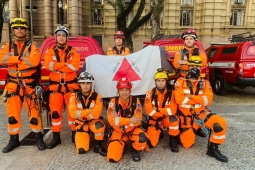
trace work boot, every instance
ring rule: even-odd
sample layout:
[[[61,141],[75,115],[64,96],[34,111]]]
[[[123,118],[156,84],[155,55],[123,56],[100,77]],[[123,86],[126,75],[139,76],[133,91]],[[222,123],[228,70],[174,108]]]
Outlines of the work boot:
[[[45,150],[46,148],[46,144],[43,139],[43,134],[40,132],[36,134],[37,140],[38,151],[39,150]]]
[[[75,137],[76,131],[72,131],[72,143],[75,143]]]
[[[222,162],[228,162],[228,158],[222,154],[221,153],[218,149],[218,144],[217,144],[210,142],[210,144],[207,151],[207,155],[213,157]]]
[[[177,141],[177,139],[178,141],[177,136],[174,136],[170,135],[169,138],[169,147],[170,147],[172,152],[179,152],[179,150]]]
[[[53,138],[51,142],[47,145],[47,149],[52,149],[58,145],[61,144],[60,133],[61,132],[53,132]]]
[[[206,138],[207,136],[207,134],[200,128],[199,128],[196,130],[194,129],[195,134],[201,137]]]
[[[140,151],[138,151],[132,147],[131,151],[132,155],[132,157],[133,161],[138,162],[141,160],[140,155]]]
[[[10,135],[10,138],[9,142],[5,148],[3,148],[2,152],[5,153],[7,153],[11,151],[17,147],[21,146],[20,145],[19,138],[19,134],[15,134],[17,135]]]
[[[96,140],[95,141],[95,145],[93,151],[94,153],[98,153],[102,156],[106,156],[107,154],[107,150],[106,149],[102,147],[102,142],[104,141]]]

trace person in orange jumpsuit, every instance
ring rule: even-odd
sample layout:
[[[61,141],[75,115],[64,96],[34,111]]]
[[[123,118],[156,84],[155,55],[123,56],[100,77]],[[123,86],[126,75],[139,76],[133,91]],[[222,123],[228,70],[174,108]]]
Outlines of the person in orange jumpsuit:
[[[130,54],[130,51],[128,47],[123,46],[123,41],[125,38],[124,33],[121,31],[117,31],[114,35],[115,46],[111,47],[108,48],[107,53],[108,56],[112,55],[116,55],[125,56]]]
[[[145,100],[145,112],[149,117],[147,135],[149,136],[148,145],[155,148],[158,143],[160,136],[163,137],[163,130],[168,130],[168,134],[170,135],[169,140],[169,145],[172,152],[178,152],[179,150],[177,142],[177,136],[179,133],[179,120],[176,115],[177,109],[177,105],[175,101],[172,89],[169,87],[167,87],[167,83],[168,77],[167,73],[161,69],[158,69],[154,76],[156,87],[155,87],[147,92]]]
[[[76,73],[79,69],[80,63],[80,55],[76,51],[74,47],[68,46],[67,42],[69,34],[68,29],[64,26],[58,26],[55,31],[57,46],[48,48],[44,56],[44,62],[46,69],[50,71],[49,80],[50,78],[49,92],[50,90],[49,103],[51,120],[52,124],[53,138],[51,142],[47,146],[48,149],[52,149],[59,144],[61,144],[60,133],[62,126],[62,111],[63,105],[65,102],[67,109],[68,120],[68,124],[72,131],[72,142],[74,143],[76,129],[74,121],[75,121],[75,118],[71,118],[68,109],[69,103],[69,99],[72,93],[78,90],[79,88],[77,84]]]
[[[71,117],[76,119],[75,121],[76,127],[75,144],[77,153],[82,154],[88,152],[90,143],[90,131],[93,132],[94,139],[95,143],[93,151],[103,156],[106,156],[106,149],[103,148],[102,145],[104,138],[105,131],[106,125],[101,116],[100,118],[103,106],[103,102],[100,94],[99,94],[92,90],[93,86],[94,78],[90,73],[86,72],[82,72],[78,78],[78,82],[80,89],[78,92],[72,94],[70,98],[69,105],[69,112]]]
[[[207,107],[212,104],[213,94],[212,89],[208,80],[200,78],[200,72],[202,64],[202,59],[198,56],[191,56],[188,61],[189,70],[186,77],[181,77],[176,81],[175,86],[175,98],[179,108],[180,112],[179,118],[180,120],[180,128],[181,132],[180,134],[180,138],[182,145],[186,148],[190,148],[194,144],[195,140],[195,134],[192,128],[197,129],[200,127],[205,133],[210,135],[208,145],[207,155],[214,157],[218,160],[223,162],[227,162],[228,158],[222,154],[218,149],[218,145],[223,144],[225,140],[226,132],[226,123],[225,119],[213,112]]]
[[[205,53],[195,45],[195,41],[197,40],[197,36],[195,30],[189,28],[184,31],[181,37],[184,40],[185,48],[175,53],[173,64],[180,76],[185,77],[188,71],[187,60],[193,55],[198,55],[201,57],[202,61],[202,66],[206,66],[207,64],[207,58]]]
[[[6,44],[0,51],[0,65],[7,65],[8,67],[7,83],[5,87],[7,93],[6,97],[8,98],[6,106],[7,107],[8,125],[8,132],[10,135],[10,139],[8,144],[2,151],[3,153],[7,153],[11,151],[16,147],[20,146],[19,135],[21,131],[21,120],[20,115],[22,107],[23,102],[28,113],[30,127],[32,131],[36,133],[37,137],[37,145],[39,150],[43,150],[46,149],[46,145],[43,140],[43,136],[42,132],[43,130],[40,115],[40,111],[37,106],[35,102],[36,97],[35,92],[35,87],[38,85],[40,72],[37,67],[40,67],[40,49],[38,49],[36,43],[31,41],[27,40],[26,35],[28,32],[28,27],[27,23],[24,18],[14,18],[11,24],[12,31],[14,35],[15,40]]]
[[[109,106],[107,110],[108,120],[109,124],[113,127],[113,131],[111,136],[109,140],[107,154],[107,161],[112,162],[117,162],[121,159],[126,142],[129,140],[132,142],[132,152],[131,150],[133,160],[137,162],[140,161],[140,151],[144,150],[147,145],[147,141],[148,137],[146,133],[139,127],[141,123],[142,119],[142,106],[138,99],[131,96],[131,90],[132,86],[131,81],[127,78],[122,78],[118,80],[116,87],[118,91],[119,97],[114,98],[110,101]]]

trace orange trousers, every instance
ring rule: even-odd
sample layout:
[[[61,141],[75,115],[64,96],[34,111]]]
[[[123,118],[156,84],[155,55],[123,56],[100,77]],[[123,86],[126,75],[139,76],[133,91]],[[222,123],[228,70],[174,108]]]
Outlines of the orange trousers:
[[[172,136],[176,136],[180,133],[179,128],[179,120],[177,116],[173,115],[169,116],[167,116],[163,118],[163,120],[159,122],[159,127],[157,130],[156,125],[156,118],[153,119],[155,120],[149,119],[149,126],[147,132],[148,137],[149,137],[150,142],[153,147],[157,147],[156,146],[158,143],[161,131],[160,129],[168,129],[168,134]]]
[[[226,128],[227,124],[225,119],[215,113],[208,118],[204,124],[207,129],[211,130],[210,142],[212,142],[218,144],[223,144],[225,140],[226,130]],[[193,130],[193,128],[197,130],[199,127],[199,126],[194,120],[193,127],[192,127],[191,123],[191,117],[186,117],[186,121],[187,125],[184,124],[184,117],[180,115],[181,127],[183,130],[180,135],[180,139],[182,143],[182,145],[186,148],[190,148],[195,142],[195,138],[196,136]],[[206,119],[208,112],[204,112],[199,115],[199,118],[202,120]]]
[[[128,140],[132,141],[132,147],[136,150],[140,151],[144,149],[146,149],[145,148],[147,144],[147,140],[148,136],[147,135],[143,130],[138,127],[135,127],[135,129],[133,131],[129,132],[125,135],[122,133],[115,131],[113,131],[113,132],[108,145],[107,156],[107,161],[109,161],[109,159],[113,159],[116,162],[118,162],[121,158],[123,154],[124,147],[126,143]]]
[[[8,98],[6,105],[7,110],[8,122],[8,133],[12,135],[18,134],[22,131],[21,130],[22,125],[20,116],[22,107],[22,99],[24,104],[24,105],[28,113],[29,121],[31,130],[36,133],[41,132],[42,128],[41,120],[39,111],[34,100],[35,99],[34,90],[35,89],[28,87],[30,86],[23,87],[25,88],[20,87],[19,94],[20,95],[14,95]],[[10,82],[6,85],[7,94],[15,93],[18,86],[17,84]]]
[[[103,141],[106,127],[106,125],[104,121],[100,119],[95,119],[91,121],[88,122],[77,119],[75,120],[76,126],[76,133],[75,138],[76,152],[79,153],[79,149],[82,148],[87,152],[89,150],[90,142],[90,130],[94,135],[94,139],[98,141]]]
[[[60,132],[61,128],[62,129],[63,124],[62,120],[63,120],[62,114],[63,116],[63,105],[65,101],[65,106],[67,111],[68,119],[68,124],[72,131],[75,131],[76,127],[75,126],[75,118],[71,118],[71,117],[68,110],[69,103],[69,99],[71,95],[72,92],[68,92],[63,95],[62,94],[57,92],[53,92],[52,94],[51,92],[49,99],[49,103],[51,118],[52,127],[51,127],[53,132]]]

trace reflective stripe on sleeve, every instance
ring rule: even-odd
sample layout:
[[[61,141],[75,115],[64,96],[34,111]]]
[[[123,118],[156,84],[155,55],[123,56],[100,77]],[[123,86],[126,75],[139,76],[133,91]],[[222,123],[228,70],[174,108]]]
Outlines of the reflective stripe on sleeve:
[[[76,118],[80,118],[81,112],[79,109],[76,114]]]
[[[204,101],[204,105],[207,106],[208,104],[208,100],[207,96],[204,95],[202,96]]]
[[[171,109],[169,108],[165,109],[167,110],[168,115],[172,115]]]
[[[72,64],[68,64],[68,66],[71,70],[75,72],[76,70],[76,69]]]
[[[186,96],[185,98],[182,103],[182,104],[186,104],[189,100],[188,96],[187,98]]]
[[[154,109],[149,115],[149,116],[153,116],[156,112]]]
[[[115,125],[118,126],[119,124],[119,117],[115,117]]]
[[[49,65],[49,69],[50,71],[54,71],[53,66],[54,66],[54,62],[52,60]]]

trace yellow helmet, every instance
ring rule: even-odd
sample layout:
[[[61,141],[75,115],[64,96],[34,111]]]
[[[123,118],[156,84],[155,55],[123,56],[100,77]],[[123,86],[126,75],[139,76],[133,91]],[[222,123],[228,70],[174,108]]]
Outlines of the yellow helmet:
[[[16,27],[23,27],[28,28],[27,22],[26,22],[24,18],[14,18],[11,23],[11,28]]]
[[[202,60],[200,56],[191,56],[188,60],[188,61],[187,65],[191,65],[202,66]]]
[[[165,72],[162,68],[158,68],[160,69],[157,69],[157,71],[154,75],[154,80],[161,79],[168,79],[168,76],[166,70]]]

